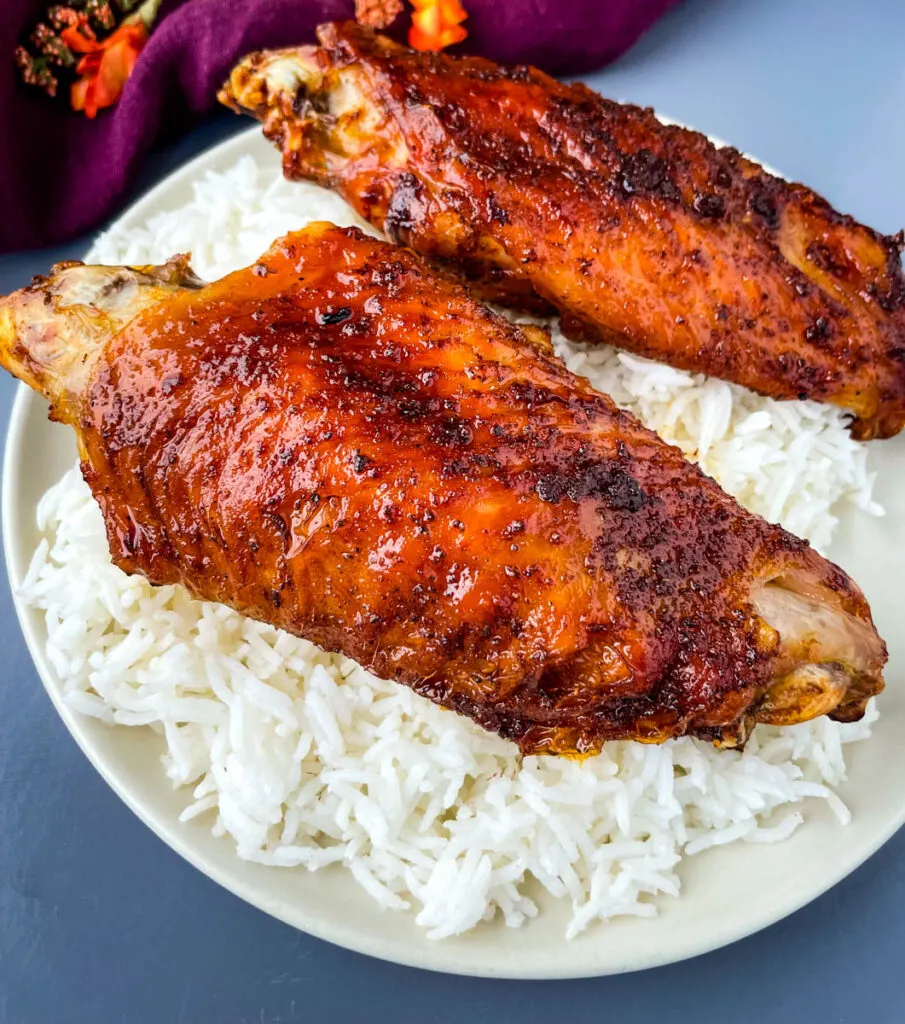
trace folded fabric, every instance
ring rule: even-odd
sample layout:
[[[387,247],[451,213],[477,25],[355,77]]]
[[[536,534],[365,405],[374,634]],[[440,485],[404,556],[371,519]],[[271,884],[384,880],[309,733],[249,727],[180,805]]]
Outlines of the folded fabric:
[[[194,118],[215,106],[217,90],[234,62],[249,50],[313,41],[316,24],[352,16],[352,0],[172,0],[163,4],[152,33],[117,104],[90,120],[70,109],[64,97],[52,100],[18,82],[12,56],[18,39],[46,10],[46,0],[4,0],[0,29],[0,137],[5,142],[0,157],[0,195],[3,199],[3,215],[0,219],[0,249],[9,250],[46,245],[86,231],[115,210],[149,147],[165,127],[168,133],[190,127]],[[505,63],[532,63],[552,73],[575,74],[601,66],[624,52],[675,0],[466,0],[468,38],[456,51],[481,54]]]

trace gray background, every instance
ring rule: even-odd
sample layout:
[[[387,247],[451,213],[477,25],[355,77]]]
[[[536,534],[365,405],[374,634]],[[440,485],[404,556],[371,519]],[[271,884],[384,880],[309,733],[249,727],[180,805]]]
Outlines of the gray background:
[[[371,960],[302,935],[247,906],[181,861],[119,802],[71,741],[40,684],[19,633],[4,574],[0,595],[0,1024],[126,1023],[171,1024],[394,1021],[398,1024],[443,1024],[619,1020],[631,1022],[901,1022],[905,939],[905,836],[902,832],[855,874],[795,916],[741,943],[689,962],[639,975],[557,983],[496,982],[430,974]],[[618,63],[590,80],[608,96],[640,102],[729,141],[825,194],[836,206],[887,233],[905,226],[905,0],[688,0]],[[142,187],[241,125],[221,116],[151,161]],[[0,257],[0,292],[16,288],[55,259],[84,252],[85,242],[50,251]],[[6,423],[14,386],[0,377],[0,422]]]

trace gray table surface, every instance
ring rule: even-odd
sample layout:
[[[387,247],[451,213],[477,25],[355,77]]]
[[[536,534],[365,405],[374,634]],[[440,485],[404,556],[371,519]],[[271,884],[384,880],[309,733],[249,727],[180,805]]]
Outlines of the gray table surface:
[[[171,1024],[394,1021],[398,1024],[442,1024],[620,1020],[632,1022],[840,1022],[905,1022],[901,991],[905,938],[905,833],[900,833],[852,877],[789,919],[740,943],[692,961],[642,974],[583,981],[535,983],[499,982],[430,974],[364,958],[296,932],[246,905],[183,862],[132,815],[78,751],[50,704],[24,647],[4,575],[0,596],[0,1024],[130,1023]],[[690,0],[664,20],[621,61],[590,79],[605,95],[642,103],[729,141],[821,191],[838,207],[887,233],[905,225],[905,0]],[[238,122],[220,117],[149,162],[144,188],[191,155],[236,129]],[[84,252],[85,241],[48,251],[0,257],[0,293],[15,288],[55,260]],[[0,380],[0,422],[6,423],[14,387],[4,374]]]

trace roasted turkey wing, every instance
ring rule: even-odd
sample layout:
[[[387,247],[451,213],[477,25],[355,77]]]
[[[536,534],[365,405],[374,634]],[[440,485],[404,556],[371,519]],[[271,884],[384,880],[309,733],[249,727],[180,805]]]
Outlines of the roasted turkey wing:
[[[334,188],[379,229],[424,255],[453,265],[486,298],[539,313],[560,312],[565,333],[582,340],[609,342],[678,367],[721,377],[778,399],[807,398],[835,404],[855,413],[852,431],[857,438],[892,436],[905,424],[905,285],[900,258],[903,236],[885,237],[837,212],[810,189],[778,179],[731,148],[718,148],[700,133],[662,124],[651,111],[608,101],[580,84],[563,84],[530,67],[504,68],[484,59],[417,53],[349,22],[321,26],[320,45],[253,54],[237,65],[220,99],[263,120],[265,133],[282,149],[285,174]]]
[[[544,351],[543,335],[525,331],[478,304],[461,285],[436,275],[411,253],[351,230],[320,224],[277,241],[254,265],[203,287],[180,257],[161,268],[64,267],[0,303],[0,361],[49,397],[55,417],[76,427],[85,474],[104,516],[114,562],[159,584],[181,583],[196,597],[220,602],[347,656],[517,742],[525,752],[592,753],[610,738],[657,742],[686,732],[737,745],[755,721],[794,722],[825,713],[851,719],[880,688],[885,651],[857,585],[802,541],[746,512],[693,464]]]

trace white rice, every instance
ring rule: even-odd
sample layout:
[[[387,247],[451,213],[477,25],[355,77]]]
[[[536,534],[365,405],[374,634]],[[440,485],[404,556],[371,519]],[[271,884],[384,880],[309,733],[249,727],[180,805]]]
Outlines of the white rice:
[[[44,495],[37,512],[43,538],[21,589],[26,602],[46,613],[49,656],[73,708],[113,724],[152,727],[165,737],[164,768],[175,786],[192,787],[182,819],[231,837],[243,858],[298,871],[340,863],[383,908],[413,911],[431,939],[458,934],[499,913],[513,927],[539,912],[525,891],[530,878],[571,903],[570,938],[597,920],[656,913],[654,895],[679,893],[681,857],[732,841],[773,842],[787,838],[818,805],[805,799],[819,796],[843,824],[849,813],[831,788],[846,779],[843,744],[868,737],[876,712],[847,727],[824,719],[788,729],[758,728],[743,755],[687,739],[656,746],[616,742],[586,762],[519,756],[516,747],[337,656],[217,605],[194,601],[179,587],[153,588],[141,577],[128,577],[111,564],[99,511],[76,467]],[[606,348],[587,349],[567,342],[553,329],[557,348],[568,364],[683,449],[750,508],[824,547],[830,542],[840,502],[850,502],[875,515],[866,446],[851,442],[841,412],[811,403],[775,403],[728,384],[684,373]],[[191,203],[151,218],[143,229],[114,230],[99,238],[89,258],[104,262],[149,263],[189,250],[198,273],[211,279],[254,260],[277,235],[315,219],[363,224],[337,197],[311,186],[291,184],[246,156],[226,173],[208,173],[195,187]]]

